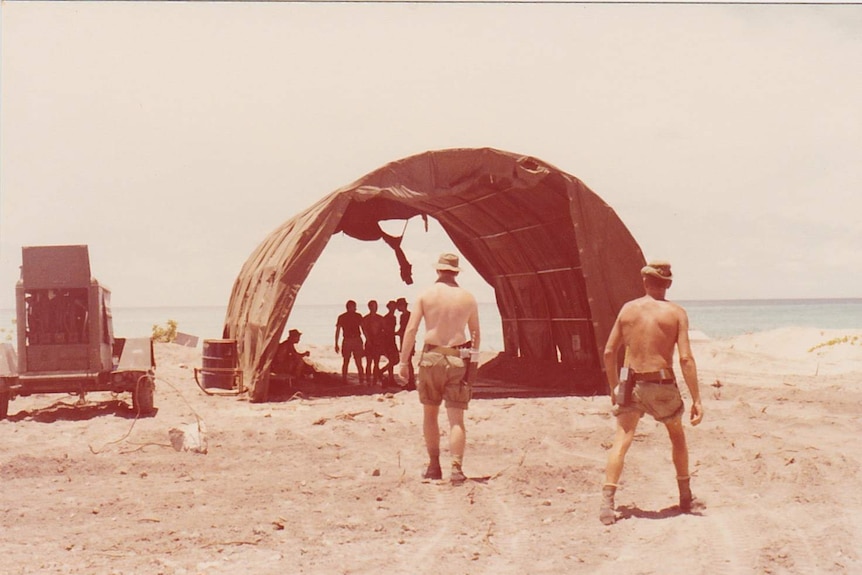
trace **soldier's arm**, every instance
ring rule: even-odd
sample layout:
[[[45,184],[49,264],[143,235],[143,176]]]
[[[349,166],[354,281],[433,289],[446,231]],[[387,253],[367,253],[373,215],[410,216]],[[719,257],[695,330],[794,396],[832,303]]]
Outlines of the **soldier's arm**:
[[[609,386],[609,391],[612,403],[615,404],[615,390],[619,383],[619,377],[617,361],[618,352],[623,343],[619,315],[613,326],[604,350],[604,362],[606,375]]]
[[[415,304],[414,310],[406,327],[401,348],[399,362],[399,374],[401,378],[407,380],[409,373],[409,365],[411,353],[414,349],[419,324],[424,315],[423,298],[419,297]]]
[[[469,331],[470,339],[472,343],[472,349],[477,351],[480,349],[481,337],[480,326],[478,312],[478,305],[474,297],[471,296],[471,310],[467,325]]]
[[[679,324],[677,341],[677,345],[679,356],[679,361],[683,376],[690,393],[693,403],[690,418],[692,425],[698,425],[703,417],[703,408],[700,396],[696,364],[691,347],[689,336],[689,324],[687,313],[680,307],[679,314]]]

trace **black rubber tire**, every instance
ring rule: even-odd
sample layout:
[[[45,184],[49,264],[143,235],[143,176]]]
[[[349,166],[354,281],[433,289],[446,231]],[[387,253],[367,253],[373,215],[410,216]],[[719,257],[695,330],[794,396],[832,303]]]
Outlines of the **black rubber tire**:
[[[8,408],[10,399],[10,395],[8,391],[6,392],[0,392],[0,421],[6,418],[8,414]]]

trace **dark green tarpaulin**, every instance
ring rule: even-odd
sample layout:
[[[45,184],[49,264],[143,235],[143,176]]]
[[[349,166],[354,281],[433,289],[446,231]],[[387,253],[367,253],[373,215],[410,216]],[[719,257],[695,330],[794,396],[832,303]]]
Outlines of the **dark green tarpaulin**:
[[[386,236],[378,227],[378,221],[422,216],[436,219],[471,266],[494,288],[503,326],[505,348],[499,360],[485,367],[496,378],[524,379],[524,373],[542,373],[555,380],[535,382],[540,386],[557,385],[572,393],[606,393],[601,352],[619,308],[626,301],[643,294],[639,271],[645,262],[641,250],[616,213],[578,179],[535,158],[488,148],[432,151],[395,161],[328,195],[271,232],[246,261],[234,285],[225,321],[224,337],[237,340],[240,366],[255,401],[266,399],[269,368],[298,291],[333,234],[340,232],[361,240],[383,240],[398,249],[397,239]],[[402,278],[409,282],[409,264],[397,253]],[[531,366],[528,370],[517,369],[518,364]]]

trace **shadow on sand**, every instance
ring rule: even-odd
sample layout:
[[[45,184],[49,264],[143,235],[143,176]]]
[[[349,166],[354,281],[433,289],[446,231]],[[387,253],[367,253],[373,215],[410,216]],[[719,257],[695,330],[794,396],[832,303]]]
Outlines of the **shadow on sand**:
[[[396,384],[383,386],[360,383],[357,375],[349,374],[345,382],[338,373],[316,372],[312,378],[291,379],[279,376],[271,376],[267,402],[283,402],[298,398],[308,398],[364,396],[386,393],[394,394],[407,391],[405,387]],[[576,394],[557,388],[545,388],[521,385],[490,379],[481,379],[474,384],[473,399],[512,398],[564,397]]]
[[[301,398],[323,398],[359,396],[367,396],[385,393],[396,393],[406,391],[402,386],[392,386],[370,385],[359,382],[358,376],[352,374],[348,376],[346,381],[342,380],[341,375],[325,372],[316,372],[313,377],[290,379],[278,376],[271,376],[267,401],[272,402],[283,402]]]
[[[702,513],[696,510],[686,513],[683,512],[678,505],[671,506],[657,511],[644,510],[632,505],[632,506],[617,506],[618,520],[632,518],[636,518],[656,520],[665,519],[682,515],[689,515],[702,516]]]
[[[57,421],[83,421],[105,416],[111,416],[129,419],[148,417],[154,417],[157,411],[147,414],[138,414],[136,410],[126,402],[116,399],[111,399],[106,401],[86,401],[82,403],[73,403],[61,400],[45,407],[19,411],[15,414],[10,414],[7,419],[13,422],[27,420],[42,423],[53,423]]]

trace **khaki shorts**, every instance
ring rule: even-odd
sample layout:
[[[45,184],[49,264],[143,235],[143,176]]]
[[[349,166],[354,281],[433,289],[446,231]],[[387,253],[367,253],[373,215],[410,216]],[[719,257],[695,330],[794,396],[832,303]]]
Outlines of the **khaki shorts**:
[[[348,358],[352,355],[357,358],[361,358],[363,355],[363,343],[361,337],[350,337],[348,338],[344,338],[342,343],[341,350],[342,355],[344,358]]]
[[[684,411],[684,405],[677,384],[637,383],[632,392],[631,400],[626,406],[615,405],[612,411],[615,416],[627,413],[639,412],[641,417],[645,413],[650,415],[659,422],[665,422],[682,415]]]
[[[445,400],[445,406],[468,410],[468,404],[472,396],[472,387],[463,380],[466,372],[466,364],[463,358],[428,351],[422,354],[419,361],[419,365],[417,389],[419,393],[419,399],[422,404],[438,406]]]

